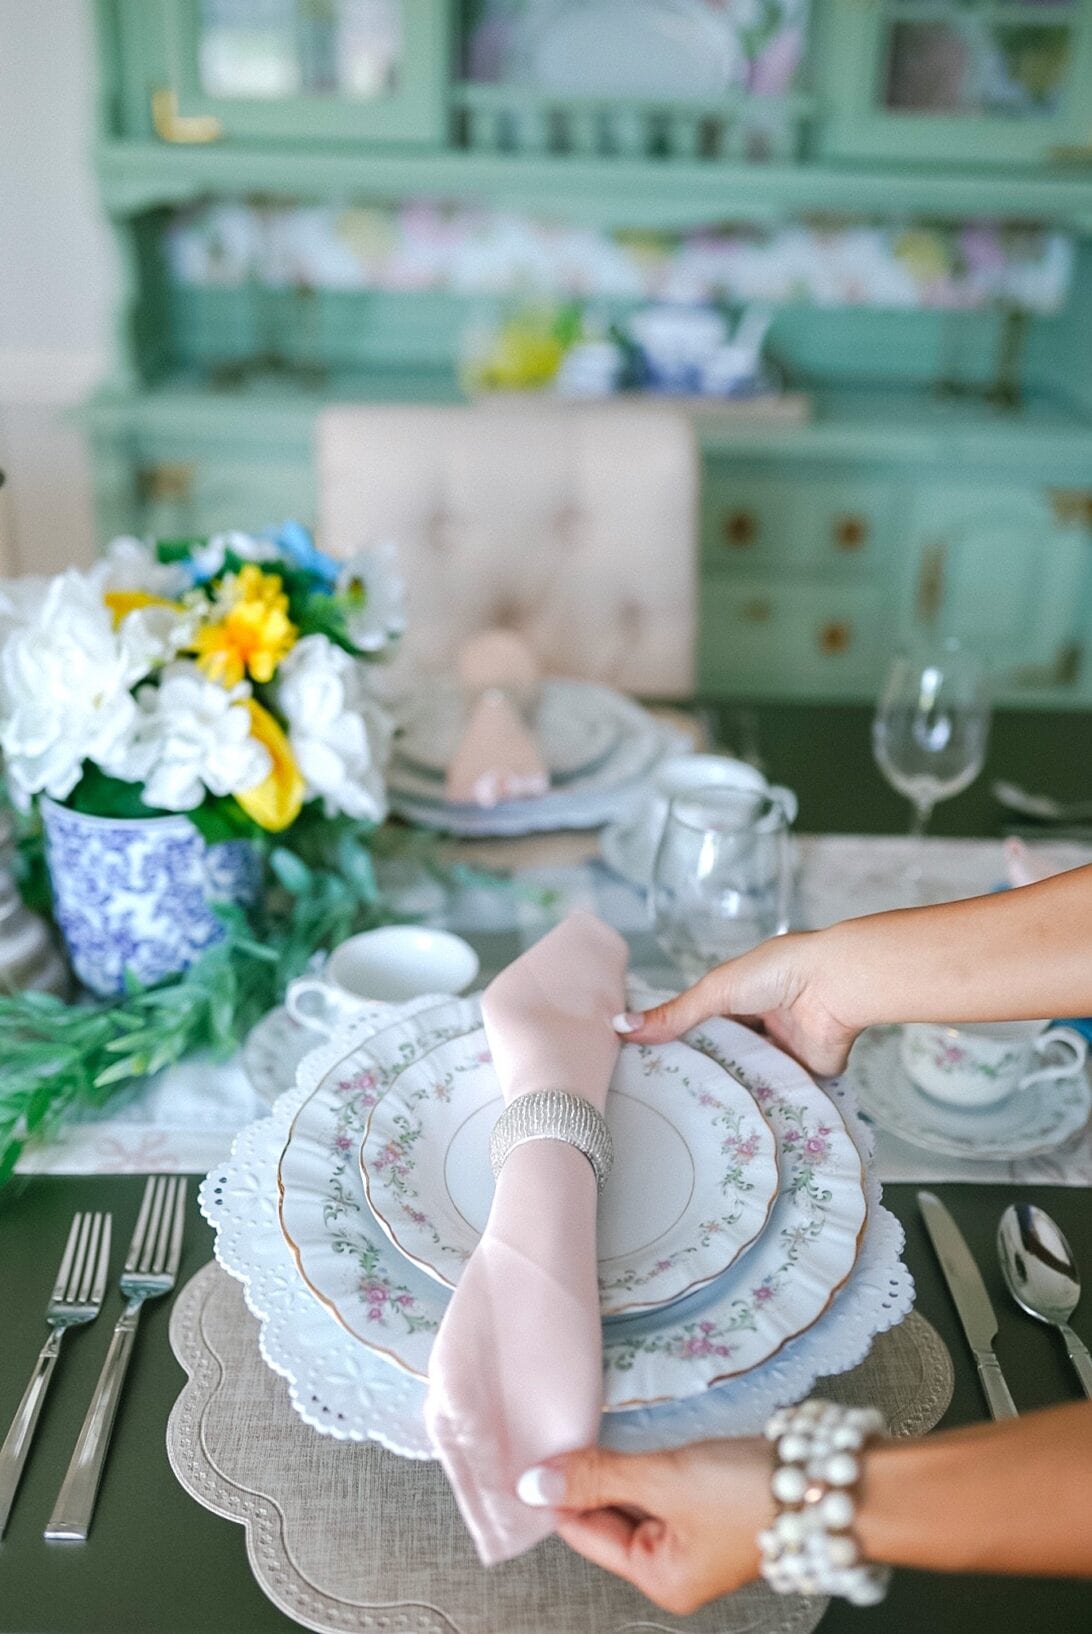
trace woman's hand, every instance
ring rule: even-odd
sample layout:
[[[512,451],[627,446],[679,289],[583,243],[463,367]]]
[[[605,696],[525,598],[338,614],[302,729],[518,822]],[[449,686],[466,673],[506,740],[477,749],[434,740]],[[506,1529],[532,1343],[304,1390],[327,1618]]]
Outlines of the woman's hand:
[[[851,1046],[861,1027],[839,1013],[837,991],[837,953],[829,933],[805,933],[773,938],[748,953],[718,966],[682,995],[644,1013],[616,1018],[615,1028],[637,1043],[657,1043],[672,1039],[714,1015],[735,1017],[752,1024],[761,1023],[769,1037],[814,1072],[825,1075],[842,1071]]]
[[[758,1576],[757,1534],[772,1518],[770,1449],[761,1439],[705,1441],[673,1452],[627,1455],[593,1447],[548,1461],[523,1475],[518,1491],[525,1502],[558,1510],[557,1531],[576,1552],[627,1580],[666,1611],[683,1615]]]

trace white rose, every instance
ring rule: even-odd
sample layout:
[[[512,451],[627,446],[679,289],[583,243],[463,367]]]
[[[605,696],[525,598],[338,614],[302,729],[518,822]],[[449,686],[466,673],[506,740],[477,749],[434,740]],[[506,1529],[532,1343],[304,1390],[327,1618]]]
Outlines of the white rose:
[[[337,577],[337,593],[349,597],[350,605],[347,615],[347,627],[350,640],[360,652],[376,653],[406,629],[404,582],[397,570],[397,546],[391,541],[384,541],[373,550],[359,552],[347,561]]]
[[[274,543],[237,531],[230,531],[211,536],[207,543],[194,547],[190,556],[195,580],[199,583],[216,577],[223,569],[227,554],[230,553],[241,560],[261,563],[281,560],[280,552]]]
[[[128,747],[124,768],[118,775],[144,784],[143,799],[147,805],[173,811],[188,811],[200,805],[207,792],[223,797],[257,785],[273,768],[268,751],[251,736],[251,718],[243,703],[251,691],[245,682],[229,690],[206,678],[194,663],[179,662],[164,669],[158,686],[142,687],[138,693],[139,717]]]
[[[52,580],[46,576],[35,575],[0,581],[0,642],[14,628],[27,624],[36,618],[48,592]]]
[[[91,577],[101,588],[103,595],[109,591],[140,592],[170,598],[178,596],[189,586],[189,576],[182,563],[160,563],[153,551],[137,538],[130,536],[120,536],[111,541],[102,557],[91,570]]]
[[[201,617],[197,609],[152,604],[131,610],[122,621],[119,633],[124,647],[145,674],[173,659],[191,643]]]
[[[321,634],[303,638],[282,663],[278,675],[277,702],[288,726],[290,744],[307,786],[307,798],[321,797],[327,816],[342,814],[361,820],[380,822],[387,812],[384,773],[393,733],[390,719],[368,692],[365,666]]]
[[[137,712],[130,689],[148,670],[138,644],[116,631],[99,589],[88,576],[71,569],[53,580],[29,620],[8,630],[0,648],[0,741],[14,798],[25,806],[40,791],[63,800],[79,782],[83,761],[89,759],[111,773],[122,754]]]

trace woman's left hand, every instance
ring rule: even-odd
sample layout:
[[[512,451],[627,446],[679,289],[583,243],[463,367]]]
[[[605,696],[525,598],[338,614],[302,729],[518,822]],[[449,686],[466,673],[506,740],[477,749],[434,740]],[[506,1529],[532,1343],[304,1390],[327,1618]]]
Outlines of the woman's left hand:
[[[558,1534],[578,1553],[628,1581],[665,1610],[683,1615],[757,1577],[760,1564],[756,1536],[772,1519],[770,1447],[760,1439],[703,1441],[672,1452],[626,1455],[594,1447],[553,1459],[525,1474],[518,1487],[523,1501],[558,1510]]]

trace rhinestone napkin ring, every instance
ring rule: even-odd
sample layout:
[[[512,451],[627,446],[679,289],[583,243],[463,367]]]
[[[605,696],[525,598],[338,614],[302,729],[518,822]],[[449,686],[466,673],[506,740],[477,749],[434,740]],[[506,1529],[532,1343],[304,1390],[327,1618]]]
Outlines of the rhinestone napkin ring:
[[[598,1188],[602,1192],[613,1163],[613,1143],[605,1118],[585,1098],[572,1093],[551,1089],[517,1096],[496,1121],[490,1137],[490,1161],[495,1178],[512,1151],[518,1146],[541,1139],[557,1140],[575,1146],[587,1158],[595,1175]]]

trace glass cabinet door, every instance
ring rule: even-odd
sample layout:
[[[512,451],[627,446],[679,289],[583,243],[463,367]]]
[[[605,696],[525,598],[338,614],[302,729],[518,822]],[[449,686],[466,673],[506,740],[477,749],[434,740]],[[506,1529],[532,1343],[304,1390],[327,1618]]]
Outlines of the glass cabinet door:
[[[179,139],[206,120],[226,139],[364,140],[437,145],[444,138],[449,46],[448,0],[163,0],[163,54]],[[172,141],[170,122],[159,121],[159,134]]]
[[[830,151],[854,157],[967,159],[1048,162],[1057,150],[1082,146],[1092,138],[1092,7],[1080,0],[834,0],[835,27],[829,54],[835,106],[828,143]]]

